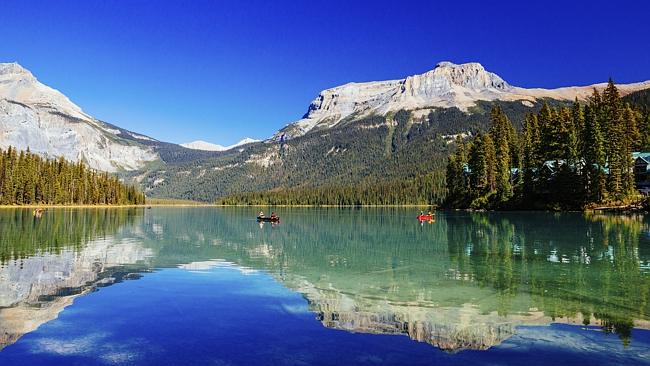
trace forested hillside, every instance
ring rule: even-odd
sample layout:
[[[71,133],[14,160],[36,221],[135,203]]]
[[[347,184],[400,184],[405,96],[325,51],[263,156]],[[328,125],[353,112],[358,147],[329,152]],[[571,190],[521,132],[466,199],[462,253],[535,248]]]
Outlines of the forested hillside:
[[[7,205],[38,204],[143,204],[145,200],[144,194],[133,186],[128,186],[120,182],[117,177],[112,176],[107,173],[99,173],[86,167],[83,162],[71,163],[62,158],[55,160],[49,160],[32,153],[10,148],[4,151],[0,149],[0,204]]]
[[[202,159],[189,164],[168,164],[163,172],[155,172],[146,178],[150,182],[157,182],[147,194],[154,197],[176,197],[213,202],[217,200],[230,203],[267,202],[338,204],[335,202],[355,202],[363,204],[428,204],[441,203],[445,194],[444,171],[447,156],[454,148],[453,142],[457,134],[473,135],[489,127],[491,106],[498,105],[511,120],[522,121],[525,114],[539,111],[542,104],[524,104],[520,101],[510,102],[480,102],[468,113],[455,108],[445,108],[428,111],[400,111],[383,116],[374,115],[362,118],[352,117],[332,128],[312,131],[306,135],[285,141],[264,142],[248,146],[241,153],[232,151],[215,158]],[[429,186],[432,191],[411,193],[418,186]],[[559,101],[549,100],[550,105],[564,105]]]
[[[647,111],[646,91],[637,92],[622,98],[612,82],[602,94],[595,91],[588,104],[559,102],[550,98],[530,107],[518,102],[480,102],[468,113],[452,108],[435,110],[420,118],[415,118],[416,111],[400,111],[395,114],[347,121],[332,129],[313,132],[278,146],[284,164],[291,158],[305,168],[288,171],[270,167],[261,171],[250,171],[250,177],[269,173],[268,190],[236,193],[217,200],[220,204],[242,204],[271,205],[275,204],[340,205],[441,204],[444,200],[449,207],[495,208],[541,208],[574,209],[597,203],[625,203],[637,196],[632,171],[631,151],[650,151],[650,115]],[[456,149],[443,176],[444,155]],[[274,182],[275,177],[285,177],[285,181]]]
[[[646,112],[650,111],[650,89],[646,89],[631,93],[623,97],[622,99],[624,103],[629,103],[633,107],[638,110]]]
[[[441,202],[444,198],[445,189],[442,175],[438,172],[424,175],[419,175],[411,179],[397,179],[393,181],[376,183],[364,181],[363,183],[352,185],[323,186],[307,188],[294,188],[271,191],[234,194],[217,200],[217,204],[228,205],[312,205],[317,206],[321,205],[342,206],[377,205],[427,205]]]
[[[626,203],[638,196],[636,189],[632,155],[633,151],[650,151],[650,115],[623,102],[614,84],[611,80],[602,95],[595,90],[587,105],[582,105],[576,101],[572,107],[555,107],[545,104],[538,113],[528,114],[524,119],[522,132],[518,133],[500,107],[496,106],[491,113],[491,127],[487,133],[480,133],[468,141],[458,140],[456,152],[449,157],[446,176],[448,191],[446,202],[448,206],[466,208],[543,208],[574,209],[593,204],[615,204]]]

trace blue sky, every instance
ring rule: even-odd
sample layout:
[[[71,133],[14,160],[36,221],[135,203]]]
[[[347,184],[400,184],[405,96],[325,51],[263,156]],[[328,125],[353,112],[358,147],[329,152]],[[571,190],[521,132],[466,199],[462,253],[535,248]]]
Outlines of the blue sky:
[[[476,60],[514,85],[529,87],[554,87],[602,82],[611,76],[618,82],[630,82],[650,79],[650,49],[648,45],[650,1],[542,1],[534,2],[512,1],[308,1],[94,1],[82,0],[50,1],[4,0],[0,8],[0,62],[17,61],[32,71],[42,82],[62,91],[89,114],[122,127],[166,141],[179,143],[199,139],[228,145],[246,136],[263,138],[302,115],[320,90],[348,82],[390,79],[423,72],[445,59],[458,63]]]

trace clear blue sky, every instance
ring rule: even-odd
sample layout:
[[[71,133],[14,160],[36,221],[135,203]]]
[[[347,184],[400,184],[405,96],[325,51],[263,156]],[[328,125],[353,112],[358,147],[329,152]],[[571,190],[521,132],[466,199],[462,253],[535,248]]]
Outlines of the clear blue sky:
[[[458,63],[476,60],[514,85],[529,87],[554,87],[602,82],[611,76],[619,83],[650,79],[650,1],[534,1],[357,1],[167,1],[141,0],[107,1],[78,0],[54,1],[4,0],[0,6],[0,62],[17,61],[32,71],[41,81],[62,91],[92,116],[162,140],[178,143],[198,139],[227,144],[246,136],[264,138],[289,122],[300,118],[320,90],[348,82],[392,79],[423,72],[445,59]]]

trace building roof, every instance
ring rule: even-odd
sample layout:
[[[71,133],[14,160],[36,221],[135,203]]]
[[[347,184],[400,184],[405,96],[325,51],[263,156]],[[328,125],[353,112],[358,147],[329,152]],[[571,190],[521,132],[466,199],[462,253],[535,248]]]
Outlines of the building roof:
[[[650,152],[633,152],[632,155],[634,160],[641,159],[647,163],[649,163],[650,165]]]

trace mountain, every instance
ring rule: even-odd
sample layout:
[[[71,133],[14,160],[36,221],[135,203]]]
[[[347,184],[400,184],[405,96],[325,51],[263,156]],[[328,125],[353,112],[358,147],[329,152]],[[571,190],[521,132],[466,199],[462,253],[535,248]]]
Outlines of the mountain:
[[[180,146],[187,148],[196,150],[211,151],[224,151],[228,150],[244,145],[260,141],[250,138],[245,138],[240,141],[232,145],[228,146],[224,146],[207,142],[205,141],[199,140],[187,143],[180,144]]]
[[[119,130],[108,124],[98,120],[85,113],[60,92],[41,83],[27,70],[16,63],[1,63],[0,68],[0,148],[11,146],[24,150],[29,148],[33,152],[52,158],[62,156],[71,161],[83,160],[91,167],[99,170],[113,172],[122,170],[130,171],[142,168],[148,163],[159,159],[158,154],[150,147],[139,142],[156,140],[149,137],[124,130]]]
[[[322,91],[310,105],[302,119],[289,124],[265,141],[253,143],[187,164],[168,165],[162,170],[150,170],[137,177],[149,196],[172,197],[210,201],[233,193],[320,187],[330,188],[351,187],[380,187],[382,197],[388,197],[401,187],[393,182],[414,181],[413,191],[422,191],[421,186],[432,192],[431,196],[416,198],[432,202],[443,196],[444,168],[447,156],[453,147],[451,143],[457,136],[467,136],[488,128],[490,111],[494,105],[500,106],[518,129],[525,115],[538,112],[544,102],[554,105],[568,105],[576,98],[584,102],[594,89],[602,90],[606,84],[548,89],[528,89],[514,86],[477,63],[457,64],[442,61],[432,71],[398,80],[347,84]],[[622,95],[636,95],[650,88],[650,81],[617,86]]]
[[[193,150],[174,144],[161,141],[140,133],[136,133],[107,122],[101,121],[89,115],[60,92],[39,82],[32,73],[16,63],[0,63],[0,148],[14,147],[23,150],[29,150],[47,158],[57,158],[61,156],[71,161],[83,161],[96,170],[125,174],[163,167],[169,164],[184,164],[201,159],[218,156],[219,152]]]
[[[584,100],[592,93],[593,88],[604,89],[606,83],[580,87],[567,87],[555,89],[529,89],[512,86],[497,75],[488,71],[479,63],[456,64],[449,62],[440,62],[434,69],[419,75],[410,76],[399,80],[357,83],[350,83],[322,91],[312,102],[303,118],[290,124],[279,132],[276,136],[287,135],[291,137],[301,136],[314,129],[324,129],[332,127],[349,118],[357,119],[374,114],[384,115],[401,110],[417,111],[421,115],[437,108],[457,108],[466,113],[479,101],[521,101],[525,106],[545,98],[557,100]],[[650,88],[650,81],[618,86],[623,95],[638,90]]]
[[[182,146],[161,141],[99,120],[87,114],[60,92],[41,83],[27,70],[15,63],[0,64],[0,148],[11,146],[32,151],[46,157],[62,157],[75,161],[84,161],[94,169],[119,173],[124,179],[140,184],[149,196],[212,201],[233,193],[293,188],[382,186],[386,190],[403,189],[391,183],[409,180],[436,192],[427,201],[437,199],[444,190],[442,172],[455,136],[466,136],[488,128],[490,108],[498,104],[518,128],[526,114],[537,112],[545,101],[554,105],[566,105],[575,99],[586,100],[594,88],[601,90],[606,84],[552,89],[528,89],[514,86],[477,63],[456,64],[442,61],[431,71],[397,80],[351,83],[322,91],[309,106],[303,118],[289,124],[263,142],[247,139],[228,147],[197,141]],[[646,102],[650,81],[617,86],[623,96],[637,105]]]

